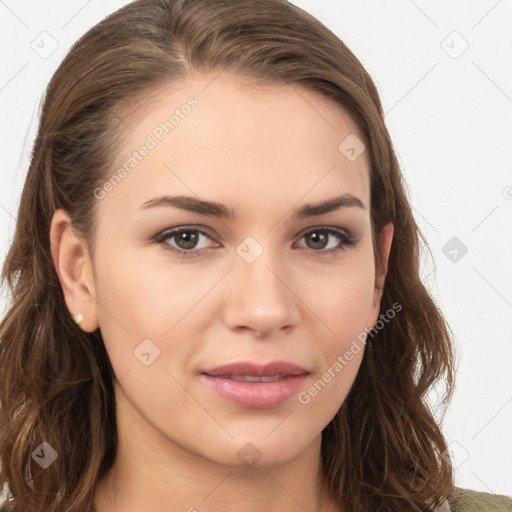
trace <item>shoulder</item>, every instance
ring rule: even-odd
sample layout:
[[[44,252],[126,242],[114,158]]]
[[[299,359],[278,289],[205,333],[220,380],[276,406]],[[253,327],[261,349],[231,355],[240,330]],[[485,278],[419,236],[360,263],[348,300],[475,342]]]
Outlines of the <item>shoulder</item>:
[[[449,507],[445,510],[453,512],[512,512],[512,497],[505,495],[489,493],[455,487],[448,498]]]

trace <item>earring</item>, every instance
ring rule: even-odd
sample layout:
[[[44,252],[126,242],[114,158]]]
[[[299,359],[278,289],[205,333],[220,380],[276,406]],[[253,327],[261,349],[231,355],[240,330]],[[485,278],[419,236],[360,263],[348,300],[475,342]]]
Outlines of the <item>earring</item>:
[[[375,329],[375,326],[373,326],[371,330],[370,328],[370,331],[368,331],[366,339],[366,344],[369,350],[372,350],[373,348],[373,343],[372,345],[373,338],[373,334],[371,338],[369,337],[369,333]]]
[[[82,314],[78,314],[77,316],[73,316],[74,323],[75,322],[78,326],[81,323],[84,318]]]

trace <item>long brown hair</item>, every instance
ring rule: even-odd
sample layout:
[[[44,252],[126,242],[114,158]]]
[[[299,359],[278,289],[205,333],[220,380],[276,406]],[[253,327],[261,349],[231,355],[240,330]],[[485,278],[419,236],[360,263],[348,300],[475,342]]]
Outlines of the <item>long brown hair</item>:
[[[122,122],[163,84],[178,84],[196,73],[228,71],[250,81],[306,88],[341,105],[359,125],[370,158],[371,216],[376,264],[380,264],[376,239],[385,224],[394,223],[394,235],[380,310],[385,312],[398,303],[402,308],[396,319],[374,334],[348,397],[322,434],[322,461],[329,488],[344,512],[434,510],[451,492],[455,483],[445,440],[425,395],[436,382],[444,383],[443,411],[451,398],[454,380],[454,356],[449,326],[420,278],[420,249],[428,247],[415,222],[374,83],[357,58],[337,36],[311,15],[285,0],[135,0],[93,27],[74,45],[54,75],[47,89],[27,178],[22,194],[15,235],[3,268],[2,283],[7,280],[13,300],[0,326],[0,485],[7,485],[10,493],[6,509],[27,512],[82,512],[92,510],[94,486],[114,463],[117,441],[113,372],[99,329],[90,334],[80,330],[69,315],[51,255],[49,233],[53,213],[61,207],[70,214],[75,232],[92,246],[95,224],[95,190],[109,176],[125,129]],[[47,470],[34,463],[32,454],[45,441],[59,454]]]

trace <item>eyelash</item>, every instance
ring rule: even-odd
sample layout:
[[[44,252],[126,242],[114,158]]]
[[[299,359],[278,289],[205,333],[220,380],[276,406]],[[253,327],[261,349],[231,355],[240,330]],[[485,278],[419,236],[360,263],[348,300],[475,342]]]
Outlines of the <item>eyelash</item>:
[[[303,233],[300,237],[301,239],[311,233],[318,232],[327,233],[336,237],[340,240],[341,246],[336,247],[326,250],[305,249],[314,255],[319,255],[334,256],[352,246],[356,245],[358,239],[344,230],[327,226],[320,226]],[[153,243],[162,245],[163,249],[173,253],[182,255],[185,257],[193,257],[202,251],[207,249],[198,249],[184,250],[169,246],[165,241],[175,237],[183,233],[196,232],[211,239],[211,235],[205,231],[193,226],[189,227],[186,226],[163,231],[154,236],[151,240]]]

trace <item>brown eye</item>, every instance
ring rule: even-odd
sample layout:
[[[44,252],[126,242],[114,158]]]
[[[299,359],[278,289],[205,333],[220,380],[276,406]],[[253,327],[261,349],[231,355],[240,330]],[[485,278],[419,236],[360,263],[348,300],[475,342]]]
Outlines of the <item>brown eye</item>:
[[[345,250],[349,246],[355,245],[357,241],[356,238],[344,230],[328,227],[319,227],[304,234],[301,238],[306,240],[307,247],[316,254],[329,254],[336,253],[341,250]],[[334,239],[329,248],[329,239]]]
[[[211,248],[206,246],[197,248],[197,245],[203,240],[211,239],[210,235],[206,232],[192,227],[181,227],[179,228],[165,231],[158,234],[151,240],[162,245],[164,249],[175,253],[187,256],[193,256],[204,250],[207,250]]]
[[[323,232],[315,231],[306,235],[305,238],[310,241],[314,245],[310,248],[317,250],[325,248],[328,242],[329,236]]]
[[[196,244],[197,244],[200,237],[198,236],[197,231],[182,231],[178,234],[176,234],[168,238],[174,238],[176,243],[179,248],[187,250],[194,249]]]

